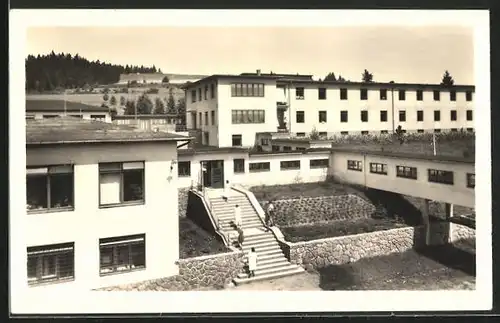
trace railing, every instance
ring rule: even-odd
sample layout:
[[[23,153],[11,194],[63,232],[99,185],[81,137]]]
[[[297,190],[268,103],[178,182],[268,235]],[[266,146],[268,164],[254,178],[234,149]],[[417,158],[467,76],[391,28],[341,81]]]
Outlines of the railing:
[[[212,210],[211,200],[207,197],[206,192],[204,189],[201,191],[197,189],[192,189],[193,192],[201,198],[203,203],[206,207],[207,208],[208,214],[210,221],[211,222],[215,229],[216,234],[218,234],[222,239],[226,246],[230,248],[232,247],[228,236],[221,230],[218,218],[215,216]]]
[[[206,187],[202,187],[202,194],[204,199],[206,203],[212,218],[215,222],[217,231],[218,230],[220,230],[220,225],[218,217],[213,213],[213,209],[212,202],[208,193],[208,191]]]

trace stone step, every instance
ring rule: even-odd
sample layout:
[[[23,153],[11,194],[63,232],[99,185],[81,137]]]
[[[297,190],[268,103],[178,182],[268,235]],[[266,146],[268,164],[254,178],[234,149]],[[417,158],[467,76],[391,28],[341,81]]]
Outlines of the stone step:
[[[224,209],[212,208],[212,212],[213,212],[220,216],[229,216],[234,217],[235,214],[234,209]],[[253,214],[257,215],[257,212],[253,209],[241,209],[240,215],[248,214]]]
[[[269,274],[257,275],[257,273],[255,277],[248,278],[248,274],[247,273],[245,278],[242,278],[236,277],[233,281],[235,285],[239,285],[253,282],[266,280],[295,275],[304,273],[306,271],[302,268],[297,266],[296,265],[295,268],[291,268],[286,270],[270,273]]]
[[[256,248],[256,250],[257,250],[264,247],[273,246],[280,247],[277,241],[275,240],[268,240],[270,241],[254,242],[250,242],[244,241],[243,244],[243,250],[247,251],[251,249],[252,248]]]
[[[266,254],[260,253],[258,253],[257,258],[258,258],[258,262],[270,261],[274,261],[282,259],[288,261],[288,260],[285,256],[281,250],[279,252],[275,250],[275,253]]]
[[[267,242],[276,242],[276,240],[275,238],[271,236],[267,237],[263,237],[255,238],[251,236],[247,237],[245,237],[243,245],[244,244],[257,244]]]
[[[286,268],[290,265],[292,264],[285,259],[281,260],[276,260],[272,262],[264,263],[257,263],[257,267],[255,271],[256,276],[258,274],[259,270],[268,270],[280,267],[281,269]],[[242,274],[247,274],[248,265],[246,263],[244,266],[245,273]]]
[[[281,256],[285,257],[283,251],[280,249],[268,249],[270,250],[266,250],[257,252],[257,258],[260,259],[264,260],[265,259],[270,259],[274,257]]]
[[[243,222],[242,224],[242,228],[243,230],[247,229],[256,228],[262,228],[263,226],[264,225],[260,222],[255,222],[251,223],[247,222]],[[224,232],[228,231],[233,230],[233,227],[228,223],[221,223],[220,225],[222,229]]]
[[[256,252],[259,254],[261,252],[272,250],[280,250],[281,252],[281,249],[277,243],[273,243],[275,244],[261,245],[254,247]],[[243,251],[247,252],[251,250],[252,247],[250,246],[243,246]]]
[[[220,214],[216,214],[220,222],[221,221],[232,221],[235,219],[234,215],[226,216],[225,215],[221,216]],[[241,217],[243,219],[256,219],[260,220],[260,218],[257,214],[253,213],[251,214],[242,214]]]
[[[266,266],[270,264],[276,264],[278,263],[289,264],[289,262],[287,258],[283,256],[281,257],[275,257],[263,259],[258,258],[257,265],[258,268],[265,268],[262,266]]]
[[[229,198],[227,202],[221,198],[222,199],[210,199],[210,203],[213,205],[217,205],[230,206],[234,207],[237,204],[241,206],[242,205],[253,205],[246,199],[233,199]]]

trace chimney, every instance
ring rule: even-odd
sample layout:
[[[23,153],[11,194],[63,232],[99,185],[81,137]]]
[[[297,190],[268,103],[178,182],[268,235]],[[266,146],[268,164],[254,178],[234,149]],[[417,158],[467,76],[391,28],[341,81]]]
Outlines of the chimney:
[[[259,69],[257,69],[256,72],[259,77],[261,74],[261,70]]]

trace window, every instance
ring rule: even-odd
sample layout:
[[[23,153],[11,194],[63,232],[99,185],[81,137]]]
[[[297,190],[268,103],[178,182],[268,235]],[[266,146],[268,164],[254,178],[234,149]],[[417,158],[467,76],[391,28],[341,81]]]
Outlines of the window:
[[[466,101],[472,101],[472,92],[470,91],[466,91]]]
[[[178,176],[181,177],[187,177],[191,176],[191,173],[190,166],[191,165],[190,161],[182,161],[178,162]]]
[[[472,128],[466,128],[467,132],[474,132],[474,129]]]
[[[475,188],[475,174],[471,173],[467,173],[466,175],[467,185],[468,188]]]
[[[231,93],[232,97],[264,97],[264,84],[260,83],[251,84],[245,83],[234,83],[232,84],[231,85]]]
[[[340,111],[340,118],[342,123],[344,123],[348,122],[348,111]]]
[[[100,274],[103,275],[128,272],[140,269],[144,269],[146,266],[145,234],[140,235],[126,236],[109,238],[99,239],[100,263]]]
[[[264,146],[268,146],[269,144],[269,139],[267,138],[261,138],[261,145]]]
[[[238,147],[242,146],[242,135],[232,135],[232,146],[234,147]]]
[[[100,206],[111,206],[128,203],[144,203],[144,162],[127,162],[125,163],[103,163],[99,164],[99,176]]]
[[[416,93],[416,97],[417,101],[423,101],[423,90],[417,90]]]
[[[304,111],[296,111],[296,123],[304,123],[305,121],[305,116]]]
[[[70,114],[72,115],[68,115],[71,117],[83,119],[83,115],[77,114]],[[96,118],[94,118],[93,119],[91,115],[91,120],[92,119],[93,120],[97,119]],[[105,116],[101,116],[104,118],[105,118]],[[101,118],[97,118],[98,119],[99,119]]]
[[[202,99],[202,89],[200,88],[198,88],[198,101],[201,101]]]
[[[252,172],[265,172],[270,171],[270,162],[257,162],[255,163],[249,163],[249,171]]]
[[[387,100],[387,89],[380,89],[380,100]]]
[[[404,111],[399,111],[399,121],[401,122],[405,122],[406,120],[406,112]]]
[[[325,138],[326,136],[327,138],[327,132],[318,132],[319,137]]]
[[[211,98],[215,98],[215,88],[214,84],[210,84],[210,86]]]
[[[26,120],[31,120],[35,119],[35,115],[30,115],[26,114],[25,117]]]
[[[451,132],[458,132],[458,128],[451,128]]]
[[[440,112],[439,110],[435,110],[434,113],[434,121],[440,121]]]
[[[368,112],[367,110],[363,110],[362,112],[361,110],[361,121],[364,122],[368,122]]]
[[[451,110],[450,113],[450,120],[452,121],[456,121],[457,119],[457,111],[455,110]]]
[[[398,93],[399,99],[400,101],[404,101],[406,96],[405,97],[405,93],[406,95],[405,90],[399,90]]]
[[[370,163],[370,173],[378,174],[387,175],[387,164],[377,163]]]
[[[205,119],[205,125],[208,125],[208,120],[209,122],[208,117],[208,112],[206,112],[204,113]]]
[[[434,90],[433,93],[433,97],[434,101],[440,101],[440,91],[438,90]]]
[[[280,164],[280,170],[295,170],[300,169],[300,160],[294,160],[292,161],[281,161]]]
[[[205,85],[204,90],[204,99],[207,100],[208,98],[208,85]]]
[[[388,130],[381,130],[381,134],[388,134]]]
[[[310,160],[310,167],[311,169],[318,168],[328,168],[329,164],[329,159],[327,158],[325,159],[318,159]]]
[[[424,133],[424,129],[417,129],[417,133]]]
[[[283,151],[292,151],[292,150],[291,146],[283,146]]]
[[[245,159],[234,159],[233,162],[233,171],[235,174],[238,173],[245,173]]]
[[[437,129],[439,128],[435,129],[434,128],[434,133],[440,133],[441,131],[441,129]]]
[[[383,110],[381,111],[380,112],[380,121],[383,122],[387,122],[388,118],[387,110]]]
[[[453,91],[453,90],[449,92],[450,94],[450,101],[456,101],[456,91]]]
[[[417,122],[423,122],[424,116],[424,111],[422,110],[417,110]]]
[[[296,147],[296,149],[294,150],[299,151],[304,151],[307,149],[303,147]]]
[[[296,135],[298,137],[305,137],[305,132],[297,132]]]
[[[53,166],[34,168],[30,167],[26,169],[27,208],[28,212],[64,210],[72,210],[74,206],[74,173],[72,165],[61,165],[57,166]]]
[[[416,167],[400,166],[396,166],[396,176],[398,177],[412,179],[417,179],[417,169]]]
[[[192,103],[196,102],[196,90],[191,90],[191,101]]]
[[[472,121],[473,119],[473,111],[471,110],[466,110],[466,120],[468,121]]]
[[[432,169],[428,169],[428,181],[431,182],[452,185],[454,184],[453,172],[451,171],[447,171]]]
[[[347,131],[341,131],[340,134],[345,136],[349,134],[349,132]]]
[[[211,114],[212,125],[215,125],[215,111],[213,110],[212,109]]]
[[[305,96],[304,95],[304,87],[298,87],[295,89],[296,95],[296,99],[299,100],[303,100]]]
[[[101,121],[105,121],[106,117],[105,115],[90,115],[91,120]],[[81,117],[83,116],[79,115],[80,118],[83,118]]]
[[[352,160],[348,160],[347,163],[347,169],[350,170],[358,171],[362,171],[362,161]]]
[[[319,88],[318,91],[318,99],[321,100],[326,100],[326,88]]]
[[[361,135],[368,135],[369,133],[369,131],[364,130],[366,131],[361,131]]]
[[[34,285],[42,283],[51,282],[65,281],[74,279],[74,242],[68,243],[49,245],[30,247],[27,248],[27,275],[29,285]]]
[[[232,124],[260,124],[265,123],[265,110],[232,110]]]
[[[202,113],[200,112],[199,111],[198,116],[199,118],[198,123],[201,127],[202,124]]]
[[[326,123],[327,121],[327,111],[319,111],[319,122],[322,123]]]
[[[360,89],[360,100],[367,100],[368,98],[368,90],[366,89]]]
[[[341,88],[340,91],[340,99],[343,100],[347,100],[348,98],[348,93],[346,88]]]
[[[276,152],[279,151],[280,151],[280,146],[276,145],[272,145],[272,151]]]

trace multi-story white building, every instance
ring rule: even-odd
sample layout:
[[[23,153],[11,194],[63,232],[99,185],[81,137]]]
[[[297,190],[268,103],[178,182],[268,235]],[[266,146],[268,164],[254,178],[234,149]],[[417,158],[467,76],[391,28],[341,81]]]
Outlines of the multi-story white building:
[[[11,214],[20,225],[10,230],[23,242],[10,252],[23,256],[19,263],[11,263],[11,269],[21,273],[21,279],[12,282],[14,288],[89,289],[169,276],[177,274],[178,247],[177,142],[186,142],[187,137],[161,132],[143,131],[130,127],[66,117],[27,121],[26,214]]]
[[[203,144],[222,147],[235,146],[251,147],[256,144],[256,134],[266,132],[284,132],[296,136],[306,136],[313,131],[317,131],[321,137],[344,134],[370,134],[391,133],[400,126],[406,132],[453,131],[464,129],[474,131],[473,101],[474,85],[456,85],[449,87],[435,84],[379,83],[316,81],[309,75],[264,74],[258,73],[246,73],[239,75],[213,75],[186,86],[186,97],[187,125],[188,129],[201,131],[201,140]]]

